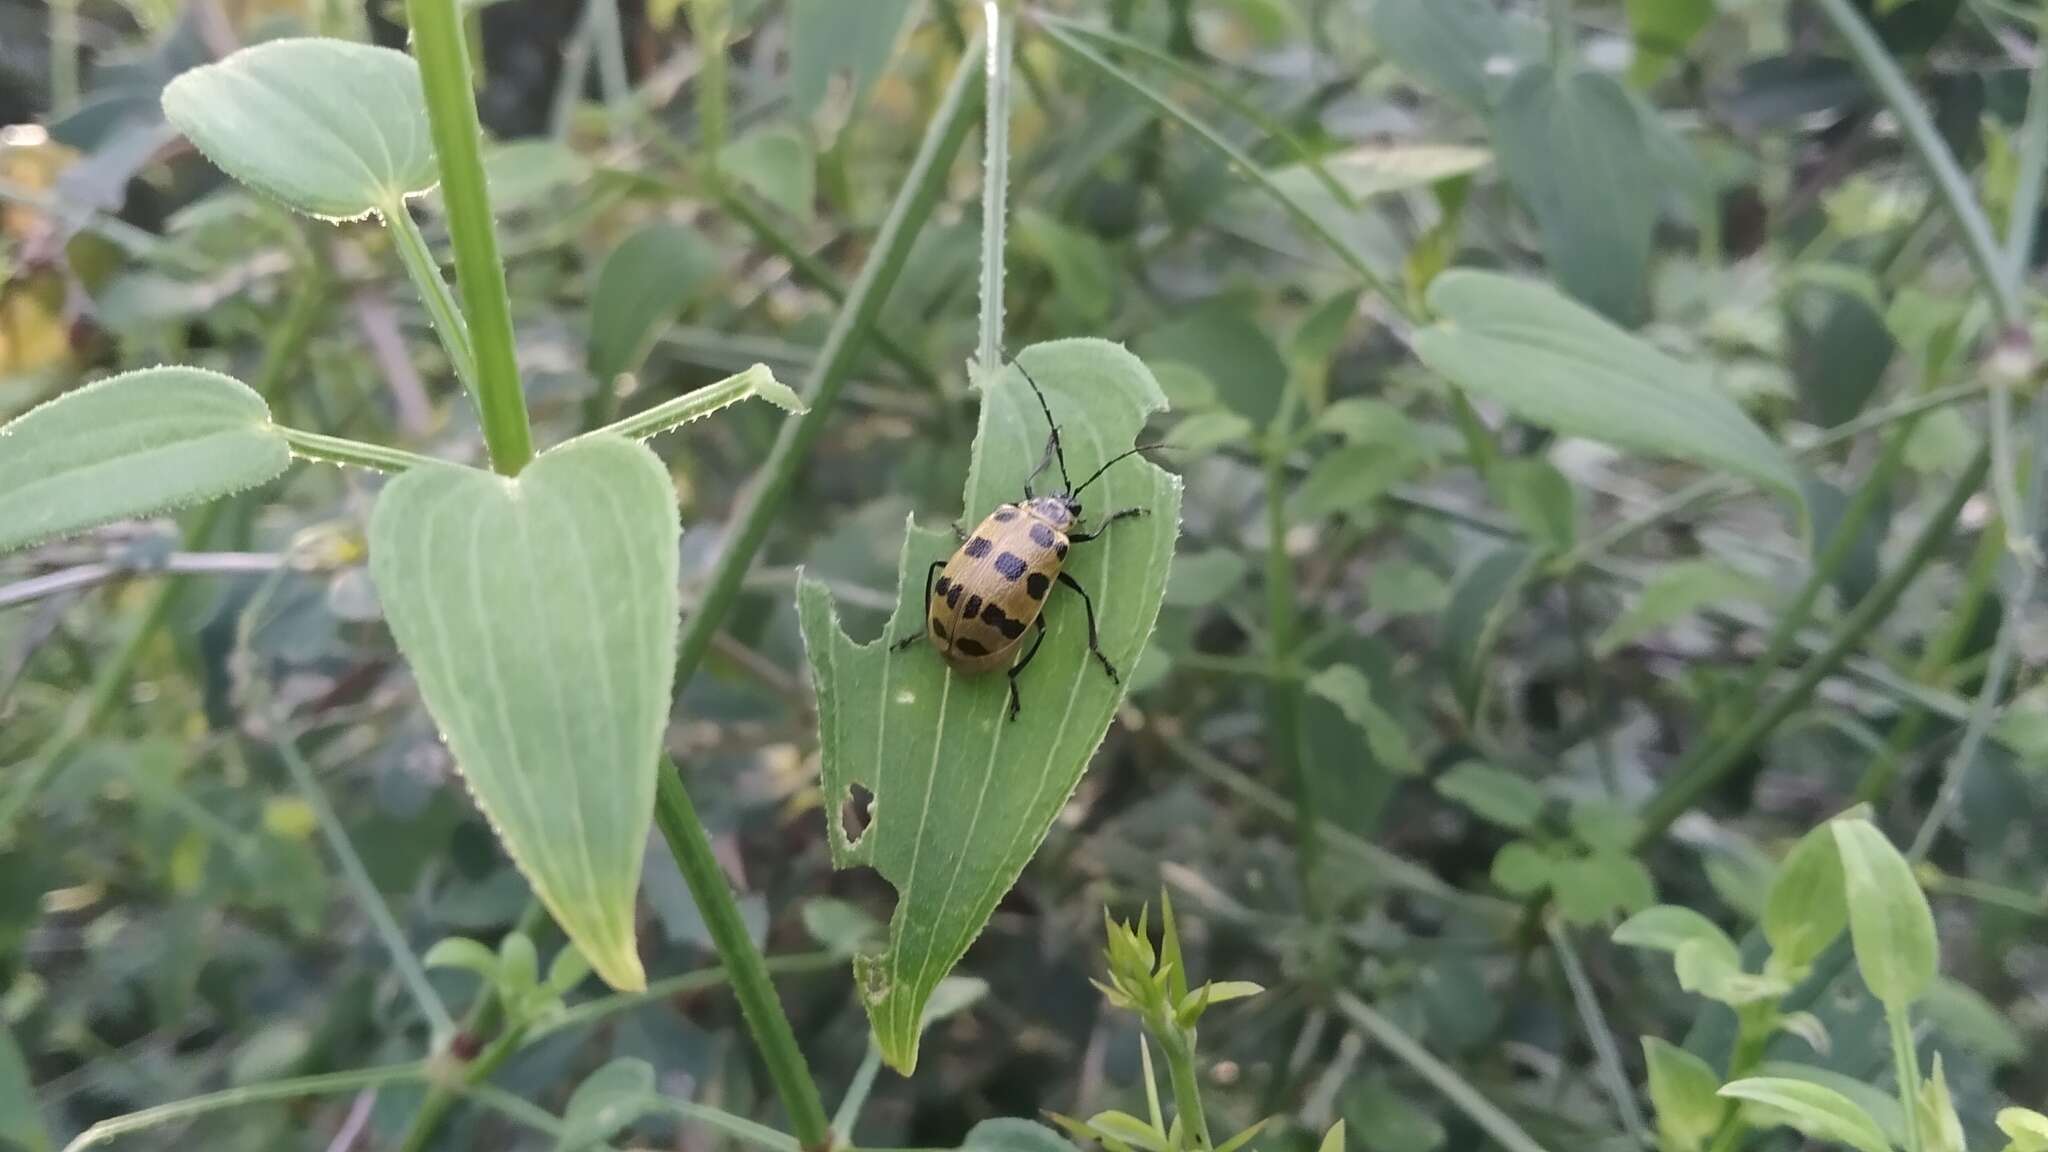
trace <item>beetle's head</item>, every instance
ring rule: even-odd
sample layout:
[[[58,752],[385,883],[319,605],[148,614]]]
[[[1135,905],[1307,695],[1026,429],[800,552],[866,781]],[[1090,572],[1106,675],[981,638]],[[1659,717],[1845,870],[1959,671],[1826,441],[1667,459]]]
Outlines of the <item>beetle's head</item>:
[[[1056,528],[1064,530],[1080,518],[1081,503],[1070,495],[1061,494],[1033,498],[1025,503],[1030,514]]]

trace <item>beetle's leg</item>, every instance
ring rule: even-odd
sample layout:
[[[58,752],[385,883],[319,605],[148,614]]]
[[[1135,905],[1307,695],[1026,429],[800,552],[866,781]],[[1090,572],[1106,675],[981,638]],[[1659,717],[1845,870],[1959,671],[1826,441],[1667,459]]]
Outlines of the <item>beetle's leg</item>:
[[[1033,659],[1042,645],[1046,635],[1046,626],[1042,613],[1033,619],[1036,626],[1036,634],[1033,645],[1017,663],[1010,668],[1008,674],[1009,702],[1010,700],[1009,719],[1015,721],[1021,710],[1017,678]]]
[[[1034,485],[1039,476],[1042,475],[1055,458],[1055,454],[1059,447],[1059,433],[1056,427],[1050,432],[1040,460],[1026,479],[1023,487],[1026,500],[1034,497]]]
[[[933,580],[937,572],[945,565],[946,560],[932,561],[928,569],[923,608],[919,630],[892,643],[891,647],[892,651],[900,651],[906,649],[925,637],[930,628],[930,622]]]
[[[1090,541],[1102,535],[1110,525],[1120,520],[1148,515],[1150,510],[1139,507],[1134,507],[1117,511],[1109,516],[1092,532],[1069,535],[1069,541],[1076,544]]]
[[[1061,583],[1075,591],[1083,601],[1086,614],[1089,648],[1113,683],[1121,684],[1120,677],[1116,669],[1101,651],[1095,613],[1091,600],[1084,588],[1065,571],[1060,571],[1058,578]]]

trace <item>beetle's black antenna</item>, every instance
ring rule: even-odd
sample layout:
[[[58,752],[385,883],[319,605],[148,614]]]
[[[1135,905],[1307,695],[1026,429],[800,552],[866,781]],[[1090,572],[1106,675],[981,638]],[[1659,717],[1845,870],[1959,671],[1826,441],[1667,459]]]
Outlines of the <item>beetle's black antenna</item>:
[[[1051,455],[1057,458],[1063,483],[1070,492],[1074,489],[1065,463],[1059,428],[1053,418],[1043,391],[1019,360],[1013,359],[1012,363],[1026,379],[1038,401],[1047,421],[1050,432]],[[1050,460],[1043,458],[1026,482],[1027,491]]]
[[[1148,451],[1159,450],[1174,450],[1178,447],[1161,443],[1139,445],[1113,456],[1084,481],[1080,486],[1071,490],[1069,496],[1077,496],[1079,492],[1101,478],[1111,465],[1127,457]]]

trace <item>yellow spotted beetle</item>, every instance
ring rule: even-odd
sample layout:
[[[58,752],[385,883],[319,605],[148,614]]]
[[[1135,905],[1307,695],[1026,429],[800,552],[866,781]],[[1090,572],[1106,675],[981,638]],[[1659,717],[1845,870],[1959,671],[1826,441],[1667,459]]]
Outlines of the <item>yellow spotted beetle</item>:
[[[1013,362],[1030,386],[1047,420],[1049,434],[1042,458],[1025,482],[1023,500],[997,506],[947,560],[932,562],[927,571],[923,629],[894,643],[899,651],[927,636],[949,666],[967,676],[982,673],[1012,661],[1026,628],[1037,628],[1031,648],[1009,666],[1009,717],[1014,721],[1021,709],[1016,678],[1031,662],[1045,638],[1044,602],[1055,580],[1076,592],[1086,611],[1089,649],[1113,683],[1121,683],[1117,671],[1100,649],[1094,606],[1085,589],[1062,568],[1070,546],[1095,539],[1115,521],[1146,514],[1142,507],[1112,512],[1094,532],[1081,532],[1081,493],[1121,459],[1158,446],[1142,445],[1113,456],[1077,487],[1068,476],[1059,430],[1043,392],[1020,362]],[[1065,490],[1049,496],[1034,495],[1033,483],[1056,461]]]

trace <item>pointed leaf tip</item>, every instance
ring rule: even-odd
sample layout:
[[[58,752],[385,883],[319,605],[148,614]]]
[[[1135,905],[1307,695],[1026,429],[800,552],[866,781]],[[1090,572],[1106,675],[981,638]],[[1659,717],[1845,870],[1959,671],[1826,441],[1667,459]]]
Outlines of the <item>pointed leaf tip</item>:
[[[635,943],[634,904],[652,813],[661,733],[666,722],[677,633],[678,515],[673,488],[660,461],[643,445],[605,434],[579,439],[542,455],[515,480],[446,464],[403,473],[383,490],[370,523],[371,568],[390,627],[478,805],[539,897],[597,974],[615,989],[634,992],[646,986]]]

